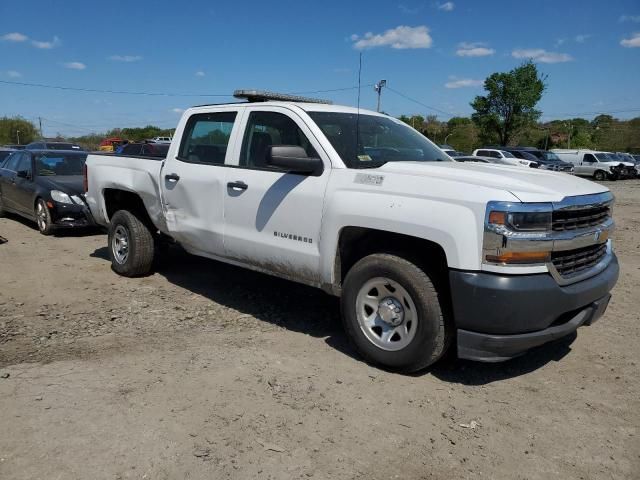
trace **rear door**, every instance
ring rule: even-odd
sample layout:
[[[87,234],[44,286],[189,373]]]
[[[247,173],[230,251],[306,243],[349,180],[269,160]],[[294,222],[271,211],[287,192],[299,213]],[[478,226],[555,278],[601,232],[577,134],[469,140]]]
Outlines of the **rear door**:
[[[289,108],[264,105],[248,106],[244,116],[242,143],[234,155],[235,168],[226,168],[225,203],[225,256],[271,272],[311,282],[319,282],[319,268],[320,264],[319,241],[325,191],[330,172],[330,160],[315,137],[298,114]],[[266,156],[271,145],[294,145],[304,147],[308,157],[318,157],[323,160],[324,168],[320,176],[292,174],[267,165]]]
[[[35,191],[35,186],[32,161],[32,153],[24,151],[17,165],[15,180],[11,186],[13,190],[12,195],[16,210],[26,215],[31,216],[34,212],[33,196]],[[19,176],[18,172],[23,176]]]
[[[12,154],[5,160],[0,169],[0,201],[3,207],[11,210],[15,210],[15,206],[12,194],[13,192],[12,185],[15,181],[16,170],[17,164],[22,155],[22,152],[16,152]]]
[[[205,113],[195,113],[187,119],[179,148],[171,148],[162,170],[160,179],[167,227],[172,236],[190,252],[202,255],[219,257],[224,255],[224,200],[226,192],[225,179],[225,165],[230,157],[228,146],[235,144],[241,108],[232,109],[227,108]]]

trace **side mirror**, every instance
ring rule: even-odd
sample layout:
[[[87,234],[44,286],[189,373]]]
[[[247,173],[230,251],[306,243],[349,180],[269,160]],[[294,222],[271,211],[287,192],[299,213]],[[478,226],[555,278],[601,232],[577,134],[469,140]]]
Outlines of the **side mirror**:
[[[16,172],[16,176],[19,178],[30,179],[31,177],[31,175],[29,171],[27,170],[21,170]]]
[[[289,145],[279,145],[269,147],[267,154],[267,164],[287,171],[291,173],[315,176],[321,176],[323,169],[323,164],[321,158],[309,158],[303,148],[299,146]]]

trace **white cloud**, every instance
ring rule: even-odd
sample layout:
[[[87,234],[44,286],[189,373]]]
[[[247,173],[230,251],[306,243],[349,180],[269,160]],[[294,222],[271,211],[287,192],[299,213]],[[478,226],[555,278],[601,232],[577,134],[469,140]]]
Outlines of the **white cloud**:
[[[541,49],[518,49],[512,51],[512,57],[519,59],[531,59],[537,62],[544,63],[560,63],[572,61],[573,59],[570,55],[565,53],[551,52]]]
[[[445,88],[452,89],[468,87],[475,87],[480,86],[484,84],[484,80],[466,79],[454,79],[454,77],[450,77],[451,79],[449,82],[445,83]]]
[[[69,69],[78,70],[82,70],[86,69],[86,65],[84,63],[73,61],[75,62],[67,62],[63,64],[64,67]]]
[[[593,35],[589,34],[582,34],[575,36],[575,38],[574,38],[577,43],[583,43]]]
[[[44,49],[51,49],[56,47],[60,45],[61,43],[60,39],[56,36],[55,35],[52,41],[42,41],[32,40],[31,43],[35,48]]]
[[[133,55],[113,55],[109,57],[109,60],[123,62],[136,62],[142,60],[143,56]]]
[[[388,46],[395,49],[407,49],[430,48],[432,44],[432,39],[429,33],[429,29],[425,26],[410,27],[408,26],[399,26],[393,29],[390,29],[381,34],[374,34],[370,31],[361,37],[355,34],[351,36],[351,40],[355,42],[353,46],[357,49],[361,49]]]
[[[4,35],[0,38],[5,41],[16,42],[23,42],[29,39],[28,38],[27,36],[21,33],[15,32],[11,32],[13,33],[8,33]]]
[[[458,49],[456,52],[456,56],[467,57],[476,57],[489,56],[494,54],[495,50],[486,46],[486,44],[478,42],[472,43],[463,42],[458,45]]]
[[[178,108],[177,107],[172,109],[169,111],[171,112],[180,114],[184,112],[184,109]]]
[[[205,72],[200,70],[195,72],[195,76],[199,77],[203,77],[207,74]]]
[[[448,12],[452,11],[454,9],[455,5],[453,2],[449,1],[446,2],[441,4],[437,4],[437,8],[440,10]]]
[[[414,7],[410,7],[403,4],[399,4],[398,7],[402,12],[402,13],[407,14],[414,15],[418,13],[423,7],[422,6]]]
[[[10,70],[6,72],[7,76],[11,78],[18,78],[22,77],[22,74],[19,72],[14,70]]]
[[[635,48],[640,47],[640,32],[636,32],[630,37],[632,38],[624,39],[619,43],[624,47],[631,48],[637,47]]]
[[[640,23],[640,15],[623,15],[619,17],[619,22],[627,22]]]

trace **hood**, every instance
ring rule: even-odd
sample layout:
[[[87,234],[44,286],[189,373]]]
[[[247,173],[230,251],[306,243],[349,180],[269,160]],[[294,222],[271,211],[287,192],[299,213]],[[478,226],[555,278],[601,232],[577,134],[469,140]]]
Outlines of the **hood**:
[[[51,190],[58,190],[71,195],[84,195],[83,183],[84,177],[81,175],[72,175],[68,176],[37,176],[37,183],[42,186]]]
[[[514,166],[492,164],[451,162],[389,162],[376,170],[383,172],[416,176],[423,176],[458,182],[463,184],[474,185],[507,191],[514,195],[522,202],[557,202],[568,196],[575,196],[606,192],[607,188],[589,180],[582,179],[565,173]]]

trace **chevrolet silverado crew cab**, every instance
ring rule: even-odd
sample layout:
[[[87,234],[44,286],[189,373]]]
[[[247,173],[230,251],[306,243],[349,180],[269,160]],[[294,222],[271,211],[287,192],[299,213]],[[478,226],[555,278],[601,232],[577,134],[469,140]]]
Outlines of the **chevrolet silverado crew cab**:
[[[125,276],[141,276],[151,272],[159,238],[170,237],[188,252],[318,287],[340,298],[344,330],[359,353],[369,362],[400,371],[416,371],[431,364],[453,347],[459,357],[484,361],[503,361],[595,322],[605,311],[620,269],[611,246],[613,196],[607,188],[593,182],[560,173],[473,162],[455,162],[421,134],[392,117],[374,112],[259,91],[235,92],[249,102],[194,107],[184,111],[165,159],[90,154],[86,163],[87,200],[96,222],[108,228],[108,249],[114,271]]]

